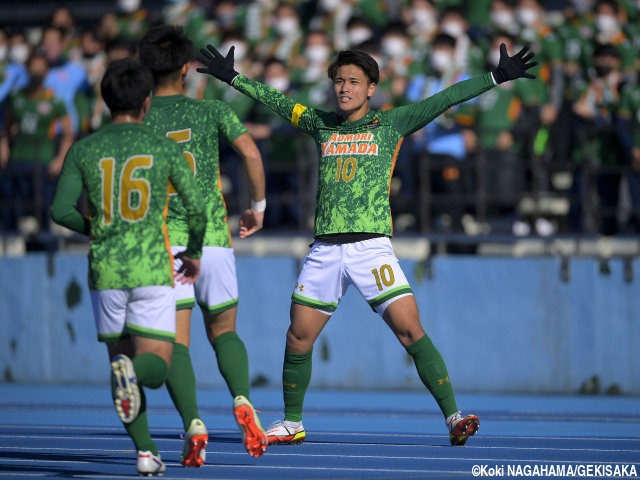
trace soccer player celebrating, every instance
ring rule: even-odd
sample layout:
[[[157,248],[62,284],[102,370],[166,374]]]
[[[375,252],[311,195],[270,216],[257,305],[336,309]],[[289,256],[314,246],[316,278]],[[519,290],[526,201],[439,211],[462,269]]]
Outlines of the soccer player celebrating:
[[[492,88],[498,83],[522,77],[535,78],[526,71],[536,65],[526,47],[511,58],[502,44],[500,63],[496,69],[481,76],[457,83],[418,103],[384,111],[370,110],[369,102],[379,80],[378,64],[368,54],[355,50],[341,51],[327,70],[332,81],[340,112],[330,113],[304,106],[273,89],[245,77],[234,70],[233,48],[225,58],[209,44],[200,61],[206,66],[197,69],[228,83],[241,92],[265,104],[315,140],[320,158],[316,204],[314,242],[304,264],[292,296],[291,321],[287,335],[283,369],[284,421],[275,422],[267,430],[268,443],[301,443],[306,436],[302,423],[303,400],[310,381],[313,344],[330,318],[349,285],[353,284],[371,306],[385,321],[414,360],[419,376],[436,400],[444,416],[452,445],[463,445],[479,428],[479,419],[474,415],[462,416],[458,408],[444,361],[421,325],[416,301],[391,246],[392,225],[389,201],[389,185],[398,151],[404,137],[422,128],[443,112]]]
[[[166,232],[167,185],[169,181],[182,196],[188,226],[187,249],[178,256],[183,263],[175,279],[190,285],[197,280],[206,225],[204,202],[191,171],[178,144],[142,126],[144,116],[148,110],[153,82],[151,72],[133,59],[124,59],[113,63],[107,70],[101,83],[101,93],[112,114],[112,123],[72,145],[65,158],[51,210],[54,221],[76,232],[90,235],[91,245],[89,256],[89,285],[99,341],[106,342],[112,369],[112,391],[116,409],[137,450],[137,469],[140,474],[161,474],[165,468],[148,428],[144,387],[157,388],[164,383],[171,359],[175,334],[175,306],[173,288],[173,261]],[[84,186],[88,196],[90,219],[86,218],[75,208]]]
[[[139,42],[139,53],[142,64],[150,68],[154,77],[154,96],[145,123],[155,131],[178,142],[190,164],[197,183],[205,199],[208,221],[203,250],[201,274],[195,285],[178,286],[176,290],[177,318],[177,332],[172,361],[166,384],[172,399],[182,418],[186,433],[182,462],[184,466],[195,467],[204,465],[208,438],[206,427],[199,417],[196,396],[196,381],[189,353],[191,311],[197,301],[202,310],[207,335],[216,355],[219,369],[234,399],[234,415],[242,433],[244,445],[249,454],[257,457],[265,452],[267,445],[265,433],[249,398],[249,375],[247,351],[236,331],[238,296],[235,260],[219,176],[219,139],[226,141],[240,154],[248,177],[253,201],[241,218],[240,238],[246,238],[262,228],[265,205],[265,179],[261,156],[249,133],[231,109],[223,102],[195,100],[185,96],[183,83],[193,51],[193,45],[179,25],[161,25],[150,30]],[[168,229],[171,248],[174,253],[184,251],[187,238],[186,213],[180,197],[172,195],[169,202]]]

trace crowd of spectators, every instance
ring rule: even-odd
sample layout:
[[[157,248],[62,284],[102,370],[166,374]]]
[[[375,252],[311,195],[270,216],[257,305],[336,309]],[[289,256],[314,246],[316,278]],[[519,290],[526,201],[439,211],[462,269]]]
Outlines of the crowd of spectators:
[[[235,45],[236,70],[280,90],[303,104],[333,110],[333,94],[325,71],[336,51],[354,47],[369,52],[379,63],[382,75],[371,108],[386,109],[421,100],[457,82],[495,68],[502,42],[512,54],[526,44],[537,54],[536,82],[511,81],[449,111],[403,142],[391,187],[396,231],[538,234],[547,235],[555,232],[615,234],[640,231],[640,83],[638,79],[640,64],[640,0],[340,0],[168,1],[150,8],[139,0],[116,0],[110,10],[92,23],[77,25],[72,4],[54,7],[47,23],[26,28],[0,24],[0,122],[3,132],[0,144],[0,229],[18,232],[25,217],[35,217],[38,231],[49,231],[48,206],[69,143],[102,127],[110,115],[100,96],[99,83],[106,66],[116,59],[136,55],[136,43],[150,26],[161,23],[181,24],[198,48],[211,42],[224,54]],[[274,114],[235,91],[195,72],[198,65],[195,55],[185,85],[188,96],[226,101],[245,123],[261,149],[266,167],[269,203],[265,224],[269,230],[311,231],[316,153],[304,136]],[[223,177],[231,216],[244,189],[232,148],[221,151]]]

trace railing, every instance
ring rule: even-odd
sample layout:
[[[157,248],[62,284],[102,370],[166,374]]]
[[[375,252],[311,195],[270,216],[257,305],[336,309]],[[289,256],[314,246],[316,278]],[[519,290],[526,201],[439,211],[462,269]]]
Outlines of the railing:
[[[426,154],[416,155],[396,167],[391,187],[391,198],[395,235],[419,235],[433,240],[434,244],[458,245],[461,251],[478,253],[478,243],[511,245],[519,239],[512,232],[513,219],[533,223],[540,217],[553,224],[553,230],[539,234],[533,226],[527,238],[550,237],[550,242],[556,239],[597,239],[604,233],[600,228],[603,218],[613,218],[620,213],[620,206],[599,202],[599,182],[608,175],[615,181],[639,176],[629,165],[602,166],[586,151],[580,153],[580,163],[569,159],[550,159],[530,153],[514,156],[511,174],[515,183],[522,182],[523,188],[512,185],[504,191],[495,190],[496,180],[505,168],[492,151],[482,150],[463,161],[448,161]],[[294,234],[309,239],[312,233],[317,175],[317,154],[314,144],[309,138],[298,132],[290,137],[298,144],[297,158],[285,168],[277,167],[278,175],[288,175],[294,188],[271,191],[268,196],[268,209],[287,207],[294,202],[298,212],[296,222],[287,222],[287,228],[269,224],[263,234]],[[230,224],[234,228],[243,209],[249,205],[249,188],[238,159],[222,157],[223,188],[228,207]],[[55,242],[58,247],[67,243],[64,239],[81,240],[56,228],[48,232],[43,226],[41,184],[40,166],[36,165],[32,177],[36,194],[24,207],[31,211],[38,225],[32,232],[2,231],[3,235],[20,235],[43,242]],[[466,176],[469,180],[468,187],[448,192],[435,189],[434,178],[447,181],[442,175],[455,179]],[[279,154],[269,150],[269,142],[261,142],[268,181],[275,170],[273,156]],[[0,213],[16,206],[16,200],[0,194]],[[640,206],[626,202],[626,216],[640,218]],[[578,132],[579,148],[583,149],[593,132],[585,129]],[[639,233],[631,229],[616,232],[618,237],[635,239]],[[439,217],[457,215],[457,223],[443,224]],[[1,172],[1,182],[10,181],[11,170]],[[81,201],[78,207],[86,209],[86,201]],[[442,248],[432,248],[433,252],[440,252]]]

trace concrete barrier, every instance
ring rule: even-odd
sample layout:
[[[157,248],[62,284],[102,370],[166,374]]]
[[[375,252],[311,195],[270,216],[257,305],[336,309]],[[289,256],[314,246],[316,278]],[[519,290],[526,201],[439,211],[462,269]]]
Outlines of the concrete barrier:
[[[640,365],[635,344],[640,340],[640,259],[610,259],[605,262],[595,259],[454,257],[438,256],[427,262],[404,260],[400,262],[414,290],[424,326],[445,359],[454,388],[459,391],[546,393],[570,393],[578,391],[585,381],[597,377],[602,391],[614,385],[626,394],[640,394]],[[105,383],[109,376],[106,348],[97,342],[91,305],[86,285],[87,261],[83,255],[60,254],[49,257],[44,254],[31,254],[18,258],[0,257],[0,380],[6,382],[72,384]],[[410,358],[380,318],[374,314],[355,289],[351,288],[315,345],[312,386],[348,388],[422,388]],[[291,294],[300,266],[300,260],[286,256],[237,257],[240,296],[238,330],[249,351],[251,380],[254,385],[279,385]],[[203,333],[200,312],[194,312],[192,355],[199,385],[225,388],[213,353]]]

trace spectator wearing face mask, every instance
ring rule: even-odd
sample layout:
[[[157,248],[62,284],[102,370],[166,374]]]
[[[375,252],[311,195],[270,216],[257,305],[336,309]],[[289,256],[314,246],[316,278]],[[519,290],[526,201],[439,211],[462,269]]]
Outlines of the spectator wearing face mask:
[[[523,137],[527,132],[526,123],[523,114],[526,110],[539,107],[542,101],[539,90],[530,87],[532,82],[526,83],[518,80],[500,85],[479,97],[473,107],[473,125],[477,135],[477,150],[478,160],[483,167],[479,173],[481,180],[478,186],[487,197],[487,215],[493,233],[514,233],[521,236],[530,233],[531,227],[521,222],[517,211],[517,207],[525,188],[525,175],[526,165],[523,153]],[[505,43],[508,51],[516,50],[514,39],[510,36],[496,35],[492,40],[486,59],[488,68],[496,68],[500,58],[500,44]]]
[[[530,45],[539,60],[539,65],[534,69],[538,80],[532,83],[531,88],[539,89],[538,95],[543,99],[538,111],[529,111],[530,132],[525,141],[525,153],[528,154],[536,148],[536,153],[540,155],[547,154],[552,156],[551,147],[556,142],[554,137],[550,143],[547,138],[556,134],[562,136],[566,133],[554,128],[563,104],[565,85],[563,48],[562,40],[546,22],[545,10],[540,0],[518,0],[516,4],[516,19],[521,28],[516,40],[521,44]],[[542,132],[535,147],[536,132]]]
[[[439,28],[439,32],[449,35],[455,39],[456,43],[455,54],[453,59],[460,68],[466,71],[478,73],[482,71],[485,66],[484,55],[481,49],[472,42],[468,34],[469,26],[464,9],[457,7],[450,7],[443,10],[440,16]]]
[[[326,35],[321,30],[311,30],[305,36],[303,54],[293,73],[293,77],[296,83],[301,85],[300,92],[300,100],[302,104],[316,106],[320,106],[325,105],[330,102],[332,95],[330,83],[327,78],[326,74],[333,52]]]
[[[401,18],[404,24],[407,25],[407,33],[411,40],[414,51],[421,52],[426,51],[430,46],[432,40],[437,32],[438,26],[438,12],[432,1],[428,0],[412,0],[402,11]],[[423,62],[424,56],[416,56],[416,61]]]
[[[8,110],[2,142],[0,165],[7,170],[11,179],[11,195],[14,207],[12,211],[5,219],[5,228],[16,229],[20,218],[27,214],[33,215],[38,219],[41,229],[49,230],[49,207],[53,198],[56,182],[61,170],[65,154],[73,141],[70,118],[63,102],[56,97],[51,89],[45,86],[49,65],[46,57],[39,54],[32,55],[27,63],[29,82],[25,88],[12,94],[9,99]],[[54,127],[57,121],[62,125],[61,135],[58,139]]]
[[[375,32],[372,26],[365,20],[361,17],[357,16],[352,16],[348,21],[346,25],[346,34],[347,44],[344,48],[355,48],[359,45],[374,38]]]
[[[436,196],[448,195],[450,199],[434,199],[431,215],[434,229],[442,231],[462,231],[462,216],[466,212],[463,196],[472,194],[472,171],[468,163],[468,152],[476,150],[477,137],[469,129],[473,121],[471,107],[475,99],[448,110],[421,130],[413,134],[414,155],[418,158],[423,157],[431,169],[426,173],[430,176],[431,192]],[[442,33],[435,37],[429,57],[428,74],[416,76],[409,85],[407,95],[409,102],[416,103],[431,96],[458,82],[471,78],[456,62],[456,39],[449,35]],[[418,175],[414,173],[406,176],[406,183],[414,183]],[[421,163],[416,159],[412,159],[411,164],[416,166]],[[453,196],[457,202],[448,202]],[[405,190],[405,182],[403,181],[403,193]],[[414,184],[412,191],[417,190]]]
[[[621,171],[607,167],[623,167],[626,154],[616,130],[616,112],[620,104],[622,79],[620,68],[621,62],[619,50],[615,45],[596,45],[593,54],[593,63],[588,81],[577,94],[573,110],[579,122],[578,129],[579,136],[578,147],[575,153],[575,159],[582,165],[588,164],[597,168],[596,183],[599,199],[599,225],[596,227],[600,234],[611,235],[618,233],[617,212]],[[574,227],[580,230],[589,229],[591,226],[577,223],[582,217],[581,205],[576,202],[573,206],[571,219]],[[580,198],[582,182],[589,180],[579,176],[573,180],[575,197]]]
[[[298,230],[301,225],[301,206],[298,170],[308,169],[308,155],[302,155],[303,144],[297,129],[264,105],[255,104],[245,125],[256,142],[264,160],[265,166],[267,196],[269,200],[269,208],[265,211],[264,226],[288,230]],[[287,95],[298,98],[298,93],[292,87],[289,69],[283,61],[271,57],[265,64],[262,77],[263,83]]]
[[[145,34],[149,27],[149,14],[148,10],[141,8],[141,0],[117,0],[118,12],[115,17],[115,22],[117,31],[117,35],[123,37],[134,44]]]
[[[199,6],[197,2],[190,0],[169,0],[165,6],[161,9],[161,17],[164,24],[178,25],[182,26],[185,32],[192,42],[197,45],[203,44],[214,36],[215,31],[213,22],[208,21],[204,9]],[[224,24],[225,28],[227,24],[221,21],[231,18],[231,25],[232,29],[235,12],[235,4],[232,2],[226,2],[216,2],[216,9],[214,12],[214,17],[219,25],[219,31]],[[226,9],[230,9],[230,17],[222,16]],[[217,9],[222,11],[218,14]],[[217,39],[221,38],[218,34]]]
[[[299,13],[293,5],[287,4],[280,4],[275,11],[273,18],[273,26],[269,37],[255,46],[255,50],[259,59],[264,60],[271,58],[279,59],[288,65],[294,65],[302,51],[303,33]]]
[[[585,72],[593,65],[594,51],[597,45],[614,45],[618,51],[621,63],[620,67],[622,75],[628,83],[633,83],[637,80],[635,72],[637,53],[629,39],[624,32],[625,20],[620,10],[617,0],[597,0],[593,9],[592,35],[583,35],[582,57]]]
[[[30,47],[25,42],[23,50],[27,55],[21,55],[17,53],[23,46],[15,43],[12,47],[10,39],[5,30],[0,29],[0,129],[2,128],[5,102],[9,94],[26,86],[29,78],[27,70],[24,64],[28,56]]]

